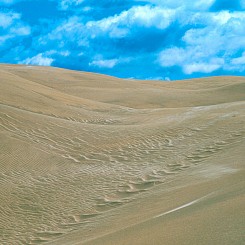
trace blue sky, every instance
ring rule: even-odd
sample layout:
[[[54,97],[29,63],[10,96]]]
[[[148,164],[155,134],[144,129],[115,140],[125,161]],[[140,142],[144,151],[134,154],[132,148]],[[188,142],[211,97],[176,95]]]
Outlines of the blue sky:
[[[7,63],[54,66],[77,70],[102,73],[124,78],[171,80],[220,75],[245,75],[245,0],[149,0],[143,1],[135,0],[18,0],[0,0],[0,63]]]

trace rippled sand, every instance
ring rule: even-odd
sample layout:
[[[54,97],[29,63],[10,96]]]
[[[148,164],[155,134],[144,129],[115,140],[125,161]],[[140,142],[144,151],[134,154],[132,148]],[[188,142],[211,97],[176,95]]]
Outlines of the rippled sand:
[[[123,80],[112,77],[48,67],[39,67],[0,65],[0,74],[0,244],[131,244],[241,244],[245,242],[243,231],[245,225],[243,204],[245,200],[244,183],[245,81],[244,77],[218,77],[172,82],[141,81]]]

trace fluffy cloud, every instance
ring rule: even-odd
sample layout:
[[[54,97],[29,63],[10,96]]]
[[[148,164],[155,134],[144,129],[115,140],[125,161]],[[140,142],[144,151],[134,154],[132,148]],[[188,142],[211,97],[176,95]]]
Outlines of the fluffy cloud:
[[[109,69],[120,63],[125,63],[125,57],[119,61],[117,57],[118,50],[116,50],[112,43],[112,39],[128,38],[129,35],[133,36],[141,29],[143,35],[148,32],[147,29],[150,31],[154,29],[161,31],[167,28],[175,18],[176,11],[172,10],[155,7],[146,6],[139,6],[128,9],[130,10],[124,11],[120,15],[116,15],[96,21],[84,21],[83,16],[75,16],[63,21],[47,35],[40,36],[37,41],[44,49],[54,49],[58,47],[61,49],[70,47],[71,46],[75,46],[77,55],[83,52],[83,57],[87,55],[91,55],[91,47],[95,51],[102,52],[107,48],[107,52],[103,54],[104,58],[98,58],[91,60],[88,64],[89,67],[105,68]],[[127,44],[134,45],[136,39],[133,39]],[[100,45],[103,41],[105,45]],[[91,56],[99,55],[95,53]],[[73,49],[73,55],[75,52],[74,47]],[[106,58],[111,56],[114,58]],[[146,41],[148,42],[148,36]]]
[[[208,9],[214,4],[215,0],[197,0],[199,1],[188,0],[182,1],[184,0],[163,0],[165,1],[159,0],[147,0],[143,2],[146,2],[151,3],[156,5],[175,9],[178,8],[183,8],[189,10],[198,10],[198,11],[202,10],[206,10]]]
[[[95,60],[88,64],[91,66],[96,66],[100,68],[112,68],[118,63],[118,59],[107,59],[109,60],[97,59],[99,60]]]
[[[5,29],[11,26],[15,21],[20,19],[20,15],[16,13],[6,12],[8,13],[0,13],[0,27],[4,29]]]
[[[31,32],[31,30],[29,26],[24,23],[23,22],[21,19],[21,15],[17,13],[10,11],[3,11],[5,12],[0,12],[0,29],[1,33],[0,40],[0,48],[4,48],[3,46],[6,42],[7,41],[23,37],[24,36],[28,36]]]
[[[187,74],[191,74],[195,72],[208,73],[210,73],[217,70],[222,67],[223,63],[224,65],[224,60],[220,58],[212,58],[212,59],[205,61],[207,62],[190,63],[184,64],[183,69],[186,75]]]
[[[182,49],[184,48],[178,48],[174,48],[166,49],[160,53],[159,61],[163,67],[179,66],[182,67],[183,72],[188,75],[197,72],[206,73],[210,73],[221,68],[224,63],[224,59],[222,58],[216,58],[211,56],[211,59],[208,53],[207,55],[203,49],[199,49],[198,47],[194,48]]]
[[[48,57],[44,54],[41,53],[33,57],[29,58],[26,59],[18,63],[24,64],[31,65],[50,66],[53,63],[54,59]]]
[[[83,25],[80,21],[81,21],[81,19],[77,17],[71,17],[64,21],[61,21],[51,32],[46,35],[41,35],[39,39],[40,44],[44,44],[54,40],[58,40],[69,41],[70,39],[74,39],[76,33],[82,31]]]
[[[64,0],[60,1],[59,5],[61,9],[62,10],[66,10],[70,8],[71,7],[77,6],[82,3],[83,3],[84,0]]]
[[[186,52],[183,48],[179,48],[176,47],[172,48],[166,49],[161,52],[159,56],[159,61],[161,65],[165,67],[169,67],[177,65],[179,65],[179,66],[183,64],[186,58]]]
[[[245,52],[242,52],[244,53],[240,56],[236,58],[231,59],[231,60],[230,64],[226,66],[226,70],[241,72],[244,72],[245,70]]]
[[[101,68],[109,68],[109,69],[113,68],[118,65],[123,64],[127,64],[131,62],[132,60],[132,58],[126,57],[121,57],[110,59],[106,59],[101,55],[96,55],[93,59],[89,64],[89,66]]]
[[[151,28],[153,27],[162,30],[167,28],[173,22],[175,18],[176,10],[169,9],[157,7],[153,7],[148,5],[144,6],[139,6],[133,7],[127,11],[123,11],[121,14],[110,17],[97,21],[91,21],[86,24],[86,27],[92,32],[94,36],[98,35],[102,35],[106,33],[113,38],[120,38],[128,35],[133,28]]]
[[[242,56],[237,58],[232,59],[231,63],[234,65],[244,65],[244,70],[245,68],[245,51]]]
[[[206,73],[210,73],[219,69],[230,70],[229,65],[233,65],[233,69],[236,61],[234,58],[241,49],[245,49],[245,13],[241,12],[237,12],[231,13],[227,11],[223,11],[218,13],[205,13],[207,20],[203,22],[203,28],[192,28],[186,31],[182,39],[184,43],[183,47],[174,47],[165,49],[159,53],[159,62],[163,67],[180,66],[185,74],[191,74],[197,72]],[[238,57],[238,63],[240,60]]]

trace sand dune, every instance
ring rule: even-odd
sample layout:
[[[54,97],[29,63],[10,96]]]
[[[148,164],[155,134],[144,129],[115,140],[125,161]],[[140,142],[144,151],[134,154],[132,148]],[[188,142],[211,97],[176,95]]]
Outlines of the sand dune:
[[[244,183],[245,77],[217,77],[171,82],[125,80],[103,75],[46,67],[10,65],[0,65],[0,203],[0,244],[107,244],[241,244],[245,243],[244,230],[244,210],[243,206],[245,199]]]

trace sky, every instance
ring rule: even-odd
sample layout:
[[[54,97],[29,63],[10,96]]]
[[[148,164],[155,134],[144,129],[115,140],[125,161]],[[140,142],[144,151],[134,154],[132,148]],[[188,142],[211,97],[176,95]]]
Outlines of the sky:
[[[245,75],[245,0],[148,0],[144,1],[136,0],[24,0],[0,0],[0,63],[4,63],[51,66],[106,74],[129,79],[154,79],[166,81],[201,77],[225,75]]]

